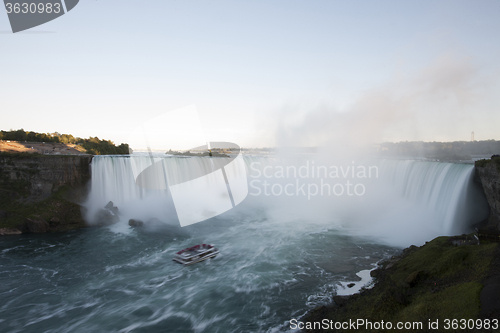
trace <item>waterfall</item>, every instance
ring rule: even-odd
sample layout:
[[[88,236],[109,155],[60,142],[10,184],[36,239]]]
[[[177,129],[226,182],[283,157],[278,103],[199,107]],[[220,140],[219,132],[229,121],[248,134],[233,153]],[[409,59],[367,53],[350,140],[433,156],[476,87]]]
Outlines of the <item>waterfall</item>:
[[[379,236],[383,238],[397,239],[396,244],[419,243],[439,235],[450,235],[469,231],[472,225],[486,219],[488,212],[488,207],[481,188],[474,180],[474,165],[406,160],[364,161],[363,165],[374,165],[377,169],[376,177],[355,178],[361,167],[353,162],[345,163],[345,171],[340,164],[339,180],[332,176],[333,167],[325,162],[301,159],[292,161],[275,157],[245,156],[241,159],[246,166],[247,174],[227,169],[224,178],[215,176],[211,171],[216,169],[213,160],[225,160],[221,158],[189,157],[155,157],[154,161],[148,156],[137,157],[119,156],[95,156],[92,162],[91,191],[87,205],[88,219],[92,222],[92,215],[111,201],[118,207],[125,222],[130,218],[148,219],[156,218],[168,224],[179,225],[181,209],[170,185],[190,179],[194,179],[203,186],[186,186],[181,195],[185,208],[196,211],[194,199],[207,201],[207,205],[196,222],[215,216],[238,205],[235,209],[266,209],[284,219],[325,220],[326,224],[356,229],[365,234]],[[281,191],[298,187],[323,191],[326,185],[331,189],[346,182],[351,180],[353,192],[356,184],[363,185],[363,191],[358,188],[357,194],[320,193],[315,196],[301,196],[297,189],[297,195],[284,195]],[[162,185],[157,186],[138,186],[137,181],[139,173],[156,162],[159,166],[155,180]],[[256,195],[255,179],[267,181],[273,193]],[[283,165],[295,172],[279,177],[276,172],[278,165]],[[297,176],[297,171],[306,166],[312,170],[306,178]],[[203,187],[215,191],[208,195],[196,189]],[[247,181],[251,185],[249,191],[238,190],[238,186],[247,188]],[[233,196],[229,202],[227,191]],[[238,185],[232,178],[241,180]],[[238,197],[234,194],[245,192]]]
[[[403,160],[404,161],[383,161],[382,166],[382,172],[387,180],[401,196],[435,212],[440,222],[443,233],[449,235],[466,231],[468,226],[480,222],[486,218],[488,213],[488,207],[481,187],[474,180],[474,166],[470,164],[446,163]]]
[[[182,157],[118,156],[96,156],[91,164],[92,170],[91,195],[87,204],[89,211],[88,218],[92,221],[92,216],[110,201],[117,206],[123,217],[145,219],[156,218],[168,224],[184,226],[202,221],[218,215],[231,209],[245,199],[247,192],[245,165],[242,157],[240,155],[230,158]]]

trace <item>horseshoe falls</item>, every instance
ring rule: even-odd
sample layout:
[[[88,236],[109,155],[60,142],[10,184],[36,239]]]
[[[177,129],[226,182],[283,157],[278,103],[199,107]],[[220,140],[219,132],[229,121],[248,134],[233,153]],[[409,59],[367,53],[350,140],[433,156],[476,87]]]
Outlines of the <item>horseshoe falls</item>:
[[[419,244],[439,235],[452,235],[470,231],[472,226],[486,218],[488,208],[480,187],[474,180],[474,170],[471,164],[463,164],[401,160],[365,161],[358,163],[351,161],[334,163],[314,160],[260,157],[244,157],[249,185],[249,194],[244,202],[228,215],[244,212],[250,214],[254,211],[265,212],[269,215],[278,215],[283,219],[301,217],[305,223],[324,221],[326,225],[340,227],[359,235],[375,237],[391,245],[404,246]],[[118,207],[121,213],[121,223],[126,224],[130,218],[144,220],[155,218],[169,225],[179,225],[174,204],[165,177],[157,177],[159,183],[163,183],[162,188],[144,188],[136,184],[137,174],[151,164],[149,156],[134,158],[115,156],[96,156],[92,163],[92,175],[91,192],[87,206],[89,210],[89,220],[92,221],[92,215],[111,201]],[[169,157],[161,159],[160,174],[169,174],[170,182],[178,183],[210,173],[212,166],[209,158],[181,158]],[[220,210],[212,196],[200,197],[195,190],[181,198],[194,208],[201,203],[210,200],[212,210]],[[205,176],[206,187],[217,187],[217,179]],[[358,176],[359,170],[372,170],[373,175]],[[352,193],[348,193],[346,184],[350,180]],[[338,171],[332,176],[332,170]]]
[[[287,332],[288,321],[319,305],[328,303],[333,295],[355,293],[366,281],[360,279],[381,260],[396,254],[401,248],[413,244],[420,245],[436,236],[465,233],[487,217],[488,209],[484,196],[474,179],[473,165],[402,160],[345,161],[314,158],[292,158],[243,156],[248,193],[245,199],[229,209],[221,204],[226,198],[226,183],[220,184],[220,178],[210,176],[203,179],[207,188],[220,188],[207,201],[213,205],[212,217],[184,227],[180,226],[176,202],[168,183],[154,188],[137,186],[137,170],[143,170],[152,163],[150,157],[97,156],[93,159],[90,192],[86,206],[89,223],[111,200],[119,212],[117,223],[106,227],[92,228],[57,234],[28,235],[0,242],[1,285],[0,326],[6,332]],[[159,170],[171,181],[179,176],[179,182],[200,179],[199,175],[209,175],[218,169],[201,157],[154,157],[163,161]],[[201,243],[214,244],[221,253],[215,258],[185,268],[171,260],[176,251]],[[199,209],[201,194],[194,192],[180,198],[194,211]],[[128,225],[130,219],[145,221],[144,226],[133,228]],[[357,287],[346,287],[352,280]],[[170,174],[174,168],[181,174]],[[35,287],[30,281],[38,281]]]

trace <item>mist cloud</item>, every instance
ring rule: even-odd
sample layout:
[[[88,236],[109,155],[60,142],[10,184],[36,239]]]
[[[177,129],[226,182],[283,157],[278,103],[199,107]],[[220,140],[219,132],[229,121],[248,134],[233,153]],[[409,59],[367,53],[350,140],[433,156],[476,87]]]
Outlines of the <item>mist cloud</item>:
[[[481,100],[488,97],[484,78],[471,58],[447,55],[439,58],[429,65],[413,74],[397,75],[386,84],[363,92],[350,106],[341,110],[327,103],[315,105],[289,104],[282,107],[276,114],[276,118],[269,122],[275,134],[275,142],[278,147],[303,146],[326,146],[352,149],[386,141],[436,141],[455,140],[459,137],[466,141],[479,117],[482,124],[489,111],[481,108]]]

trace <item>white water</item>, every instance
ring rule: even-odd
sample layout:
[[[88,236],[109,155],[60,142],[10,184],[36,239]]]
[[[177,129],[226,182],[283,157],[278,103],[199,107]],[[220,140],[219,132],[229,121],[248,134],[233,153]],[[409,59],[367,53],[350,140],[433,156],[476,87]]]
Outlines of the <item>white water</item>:
[[[403,198],[434,214],[432,224],[444,235],[452,235],[470,231],[471,226],[485,219],[488,214],[488,207],[482,190],[478,184],[474,182],[474,165],[464,164],[431,162],[411,161],[385,161],[383,165],[383,172],[391,184]]]
[[[0,307],[0,332],[180,332],[248,333],[289,331],[289,319],[300,317],[309,309],[332,301],[332,296],[354,293],[371,281],[369,271],[381,260],[397,253],[400,247],[414,243],[418,245],[438,235],[460,232],[484,217],[484,199],[475,191],[472,165],[407,161],[389,161],[363,162],[378,166],[379,177],[363,178],[348,172],[345,177],[322,179],[316,171],[308,177],[294,177],[292,171],[306,165],[327,165],[324,160],[245,157],[250,182],[261,181],[260,185],[251,187],[249,196],[233,209],[219,216],[181,228],[176,219],[176,211],[167,190],[143,188],[135,185],[133,167],[148,166],[148,158],[133,161],[123,156],[96,156],[92,164],[92,187],[88,204],[89,218],[111,199],[121,212],[120,222],[108,228],[91,228],[65,233],[14,236],[0,242],[0,293],[3,303]],[[295,191],[293,195],[253,195],[263,181],[268,181],[268,189],[299,185],[313,190],[322,180],[330,185],[352,183],[365,185],[366,191],[363,196],[327,194],[310,196]],[[221,252],[216,258],[187,267],[174,263],[171,258],[179,250],[199,243],[213,243]],[[199,174],[207,164],[196,158],[170,158],[162,168],[176,167],[188,174]],[[130,228],[128,218],[158,218],[169,226],[151,228]],[[279,166],[290,166],[291,174],[280,177]],[[335,164],[345,169],[361,163],[348,162]]]
[[[249,194],[245,201],[237,207],[238,211],[249,210],[265,211],[267,215],[280,220],[292,222],[298,220],[320,222],[326,226],[347,228],[354,234],[373,238],[385,243],[398,246],[419,245],[435,236],[459,234],[470,231],[471,226],[487,218],[487,206],[483,195],[473,179],[474,172],[473,165],[405,160],[401,161],[372,161],[329,164],[313,159],[286,159],[259,157],[244,157],[248,172]],[[176,211],[168,189],[146,189],[136,185],[134,175],[151,163],[149,157],[97,156],[93,158],[91,192],[87,206],[89,210],[88,217],[91,223],[93,214],[112,200],[122,213],[121,222],[125,226],[130,218],[145,220],[156,218],[167,224],[179,226]],[[208,158],[181,158],[169,157],[163,159],[160,172],[171,175],[169,179],[187,180],[190,174],[197,175],[209,172],[207,165]],[[185,195],[195,210],[197,201],[204,200],[193,191],[192,195]],[[206,187],[215,187],[215,181],[207,178],[208,183]],[[340,170],[334,178],[330,172],[334,167]],[[333,188],[344,191],[341,195],[335,194]],[[328,172],[321,172],[319,166],[325,166]],[[357,172],[364,167],[364,177]],[[346,182],[351,182],[350,194]],[[353,189],[359,190],[356,194]]]

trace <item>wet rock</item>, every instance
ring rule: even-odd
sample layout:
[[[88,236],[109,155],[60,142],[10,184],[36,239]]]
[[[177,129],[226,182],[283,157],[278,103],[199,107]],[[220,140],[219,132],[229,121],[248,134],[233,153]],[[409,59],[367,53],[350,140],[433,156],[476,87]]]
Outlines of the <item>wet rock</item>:
[[[108,210],[102,209],[95,215],[95,220],[98,226],[108,226],[116,223],[119,221],[119,217]]]
[[[348,303],[349,297],[349,296],[333,296],[333,300],[339,307],[343,306]]]
[[[112,201],[109,201],[107,205],[103,208],[111,212],[115,215],[120,215],[118,208],[116,207]]]
[[[136,227],[140,227],[144,225],[144,222],[140,220],[136,219],[129,219],[129,226]]]
[[[50,226],[51,231],[55,231],[59,229],[60,227],[66,223],[66,221],[62,221],[57,217],[54,216],[48,221]]]
[[[45,233],[49,231],[50,225],[44,220],[38,217],[30,217],[32,218],[27,218],[24,224],[23,229],[28,232],[35,233]]]
[[[118,208],[114,205],[112,201],[109,201],[103,209],[99,210],[95,216],[94,220],[98,226],[108,226],[117,223],[119,220],[119,216],[120,214]]]
[[[23,233],[19,230],[14,228],[0,228],[0,235],[16,235],[21,234]]]
[[[350,283],[346,286],[349,288],[351,288],[355,286],[355,283]]]

